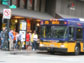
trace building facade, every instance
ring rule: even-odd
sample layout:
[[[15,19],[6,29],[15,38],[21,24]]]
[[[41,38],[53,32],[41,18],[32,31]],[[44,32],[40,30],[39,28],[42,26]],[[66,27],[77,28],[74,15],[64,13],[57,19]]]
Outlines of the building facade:
[[[45,8],[46,0],[11,0],[11,4],[13,4],[17,6],[19,8],[21,8],[29,10],[39,11],[44,12],[45,10]]]
[[[28,23],[31,23],[31,21],[33,22],[33,20],[30,19],[33,17],[35,18],[36,17],[35,21],[38,20],[36,16],[40,16],[42,15],[45,16],[45,13],[48,13],[51,16],[55,18],[84,18],[84,12],[83,11],[84,11],[84,1],[83,0],[54,0],[52,1],[52,0],[10,0],[11,2],[10,3],[11,5],[13,4],[17,6],[17,8],[20,8],[24,10],[25,9],[26,11],[36,11],[34,13],[39,12],[39,13],[42,13],[42,14],[39,14],[38,13],[30,18],[28,14],[28,17],[25,17],[28,18],[28,19],[25,20],[28,21]],[[24,15],[24,14],[20,14],[21,12],[19,12],[20,15],[19,16],[21,15],[23,18],[24,16],[22,16],[22,15]],[[31,12],[31,14],[26,12],[25,15],[26,15],[26,13],[32,15],[32,12]],[[0,0],[0,4],[2,4],[1,0]],[[29,19],[31,20],[30,22],[29,22]],[[32,29],[34,29],[32,28]],[[20,11],[20,10],[19,11]],[[43,14],[44,13],[44,14]],[[48,16],[47,16],[48,17]],[[46,18],[46,17],[45,17]],[[17,18],[16,18],[17,19]],[[49,19],[49,18],[48,18]],[[37,22],[38,23],[38,22]],[[34,24],[34,23],[33,23]],[[36,24],[35,24],[36,25]],[[30,26],[31,27],[31,26]],[[30,29],[30,28],[29,29]]]
[[[65,17],[68,16],[66,17],[72,16],[72,18],[75,17],[80,18],[84,18],[84,1],[82,0],[56,0],[56,8],[55,13],[61,16],[62,14],[63,16],[61,17]]]
[[[11,2],[11,4],[13,4],[17,6],[17,8],[23,8],[21,9],[31,10],[39,12],[45,12],[56,18],[63,18],[68,16],[68,17],[72,16],[73,17],[83,18],[84,16],[84,11],[83,13],[84,9],[84,0],[52,0],[54,1],[50,0],[10,0]],[[1,1],[0,3],[1,5]]]

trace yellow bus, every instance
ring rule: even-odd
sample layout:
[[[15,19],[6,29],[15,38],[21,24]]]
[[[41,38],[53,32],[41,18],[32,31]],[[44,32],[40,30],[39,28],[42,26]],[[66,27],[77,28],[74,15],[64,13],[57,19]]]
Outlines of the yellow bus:
[[[46,50],[53,53],[54,52],[60,52],[75,53],[73,54],[77,55],[81,52],[84,52],[84,20],[83,19],[75,18],[68,18],[64,19],[58,19],[46,20],[42,20],[40,24],[41,25],[40,32],[41,32],[40,35],[40,40],[39,49],[42,50]]]

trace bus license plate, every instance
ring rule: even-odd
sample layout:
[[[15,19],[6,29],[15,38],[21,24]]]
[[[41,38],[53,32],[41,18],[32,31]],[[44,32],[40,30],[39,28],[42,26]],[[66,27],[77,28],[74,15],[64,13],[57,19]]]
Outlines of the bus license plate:
[[[54,45],[49,45],[52,47],[54,47]]]

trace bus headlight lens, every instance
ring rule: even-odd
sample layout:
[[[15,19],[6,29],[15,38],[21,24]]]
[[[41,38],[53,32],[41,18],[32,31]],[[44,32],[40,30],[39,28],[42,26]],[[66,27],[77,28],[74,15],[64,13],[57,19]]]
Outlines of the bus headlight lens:
[[[59,47],[63,48],[67,48],[68,44],[66,43],[63,44]]]
[[[63,48],[66,46],[64,45],[59,46],[62,48]]]
[[[44,44],[40,44],[41,47],[45,45]]]

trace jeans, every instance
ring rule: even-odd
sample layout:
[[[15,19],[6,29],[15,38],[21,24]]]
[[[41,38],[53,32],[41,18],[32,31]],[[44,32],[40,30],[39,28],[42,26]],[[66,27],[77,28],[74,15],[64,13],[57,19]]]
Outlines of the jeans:
[[[19,41],[16,41],[15,44],[15,49],[17,46],[17,42]]]
[[[3,48],[4,43],[4,39],[2,40],[1,41],[1,48]]]
[[[36,50],[37,48],[37,41],[34,41],[33,44],[34,49]]]
[[[34,49],[34,42],[32,42],[32,49]]]

